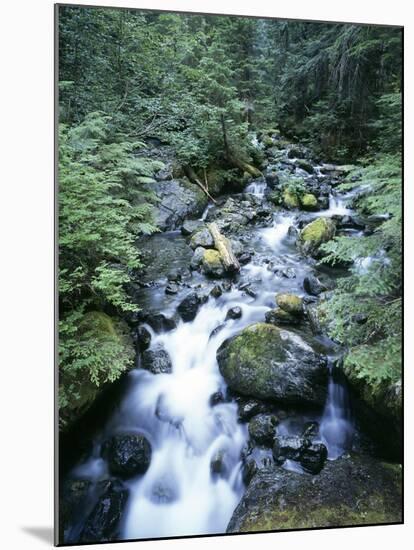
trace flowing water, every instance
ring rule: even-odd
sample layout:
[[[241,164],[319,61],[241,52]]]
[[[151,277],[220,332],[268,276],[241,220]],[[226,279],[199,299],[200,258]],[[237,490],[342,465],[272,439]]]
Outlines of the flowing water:
[[[288,291],[303,295],[302,278],[311,272],[311,264],[300,256],[288,229],[295,224],[295,215],[287,212],[276,214],[270,227],[253,229],[251,243],[256,252],[252,262],[242,267],[241,278],[259,290],[255,296],[235,287],[217,299],[211,298],[201,306],[194,320],[190,322],[179,322],[177,328],[169,332],[157,334],[152,332],[151,348],[163,347],[168,353],[173,365],[171,374],[153,374],[138,367],[129,374],[128,389],[119,408],[96,438],[92,455],[72,472],[73,477],[85,477],[96,481],[108,475],[106,463],[100,456],[101,444],[116,433],[144,433],[150,441],[153,450],[150,466],[146,473],[127,482],[130,494],[122,528],[122,538],[129,539],[225,532],[228,522],[244,491],[241,470],[241,452],[248,439],[246,425],[239,422],[236,402],[211,403],[211,396],[220,390],[224,395],[226,387],[217,365],[216,352],[223,341],[254,322],[263,321],[265,312],[274,306],[274,293]],[[330,459],[335,459],[349,448],[353,430],[346,388],[334,375],[331,368],[326,406],[322,414],[305,415],[300,421],[320,420],[320,438],[328,448]],[[246,191],[263,198],[267,183],[258,180],[247,187]],[[348,211],[338,196],[324,215]],[[225,320],[228,310],[235,306],[242,307],[241,319]],[[277,433],[298,433],[287,423],[281,423]],[[220,455],[222,459],[221,473],[215,473],[210,465]],[[285,468],[302,472],[299,465],[287,460]],[[183,296],[179,294],[168,307],[174,309]]]

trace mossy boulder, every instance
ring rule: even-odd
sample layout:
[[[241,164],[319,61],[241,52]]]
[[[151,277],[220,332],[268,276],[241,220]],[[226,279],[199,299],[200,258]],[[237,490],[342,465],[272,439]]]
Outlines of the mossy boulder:
[[[80,320],[75,334],[69,344],[65,347],[66,359],[64,365],[61,365],[59,380],[59,414],[62,428],[67,429],[86,412],[101,393],[124,372],[133,367],[133,361],[135,354],[132,338],[126,323],[99,311],[92,311],[85,314]],[[72,350],[72,346],[76,346],[76,352]]]
[[[266,323],[258,323],[248,327],[237,335],[225,341],[216,353],[220,371],[230,388],[237,393],[247,396],[260,399],[271,400],[287,404],[304,404],[323,405],[326,398],[327,370],[325,358],[315,353],[309,344],[299,335]]]
[[[309,193],[305,193],[300,199],[301,205],[304,210],[313,211],[318,209],[318,203],[317,199],[314,194]]]
[[[318,250],[321,244],[331,240],[335,235],[336,225],[330,218],[321,217],[306,225],[299,234],[298,241],[297,241],[299,248],[304,254],[308,254],[314,256],[318,254]]]
[[[205,249],[202,257],[201,264],[201,268],[204,274],[211,277],[224,277],[225,271],[220,255],[218,251],[214,249]]]
[[[287,189],[283,192],[283,194],[282,198],[284,206],[289,209],[294,209],[299,208],[300,204],[299,200],[296,194],[293,193]]]
[[[296,165],[303,170],[310,174],[314,173],[314,169],[311,163],[308,161],[304,159],[297,159],[296,161]]]
[[[294,294],[286,293],[280,293],[276,295],[276,303],[281,309],[289,314],[297,316],[303,315],[303,300],[301,297]]]
[[[260,469],[255,473],[242,499],[234,512],[227,529],[227,533],[350,526],[374,524],[402,523],[402,493],[401,466],[382,462],[374,458],[362,456],[349,458],[342,458],[335,461],[328,461],[323,469],[318,475],[304,474],[284,470],[278,467]]]

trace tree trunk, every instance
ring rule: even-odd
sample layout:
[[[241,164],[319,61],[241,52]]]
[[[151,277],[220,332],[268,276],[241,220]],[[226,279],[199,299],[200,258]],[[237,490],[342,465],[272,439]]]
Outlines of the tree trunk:
[[[213,238],[215,247],[219,253],[224,266],[227,271],[232,272],[236,272],[240,271],[240,265],[237,259],[232,250],[231,243],[225,236],[221,234],[216,223],[215,222],[208,224],[208,228]]]

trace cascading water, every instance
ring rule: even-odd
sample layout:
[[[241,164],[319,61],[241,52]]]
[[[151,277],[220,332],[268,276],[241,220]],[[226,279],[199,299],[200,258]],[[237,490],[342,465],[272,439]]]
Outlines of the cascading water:
[[[335,372],[331,360],[329,363],[329,372],[328,393],[327,400],[320,424],[320,433],[322,441],[326,446],[328,450],[328,458],[333,460],[339,457],[351,448],[354,431],[348,393],[345,384],[340,380]]]
[[[95,484],[108,476],[108,465],[101,455],[102,444],[116,433],[143,433],[151,443],[152,451],[150,466],[144,474],[123,482],[129,490],[128,504],[121,522],[121,539],[130,539],[223,533],[243,493],[241,452],[248,439],[246,424],[239,423],[236,402],[211,402],[211,397],[218,392],[225,394],[225,383],[218,369],[216,353],[222,342],[255,322],[262,322],[267,311],[274,306],[275,292],[292,292],[303,296],[302,282],[311,269],[299,254],[289,236],[289,229],[295,222],[295,214],[277,213],[271,226],[252,231],[252,243],[258,257],[242,268],[240,278],[259,287],[257,294],[244,292],[244,285],[209,300],[200,307],[193,321],[180,323],[174,330],[163,333],[151,333],[151,349],[163,348],[171,358],[172,372],[155,375],[139,367],[130,372],[128,389],[120,407],[94,441],[93,451],[87,460],[72,471],[73,477],[93,480]],[[346,389],[335,377],[331,367],[326,405],[321,419],[305,417],[300,421],[320,420],[320,437],[327,447],[330,460],[339,457],[349,446],[353,431]],[[260,181],[250,184],[250,192],[258,196],[265,191],[266,183]],[[238,319],[226,319],[227,311],[236,305],[242,309],[242,316]],[[286,461],[284,468],[298,472],[304,471],[296,461]],[[76,540],[82,526],[81,521],[73,527],[71,538]],[[278,433],[293,433],[288,424],[280,423]],[[201,217],[206,219],[208,206]],[[169,305],[175,310],[176,302]]]
[[[289,229],[293,224],[294,220],[294,215],[286,215],[278,216],[274,221],[272,226],[261,230],[261,235],[266,244],[267,244],[274,252],[277,248],[287,236]]]
[[[244,192],[252,194],[258,197],[259,198],[263,198],[267,187],[267,185],[266,181],[262,180],[252,181],[246,188]]]

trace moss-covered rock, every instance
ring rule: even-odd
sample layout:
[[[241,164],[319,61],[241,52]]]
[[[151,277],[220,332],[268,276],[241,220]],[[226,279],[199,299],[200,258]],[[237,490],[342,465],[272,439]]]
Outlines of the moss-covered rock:
[[[91,311],[82,316],[77,329],[76,334],[70,342],[60,351],[65,354],[65,367],[60,369],[59,390],[59,397],[60,419],[62,428],[67,428],[88,410],[100,393],[112,382],[119,378],[123,372],[133,367],[133,359],[135,355],[132,339],[127,326],[124,322],[99,311]]]
[[[342,458],[335,461],[327,462],[321,473],[315,476],[288,471],[277,467],[259,470],[252,479],[244,496],[234,512],[227,529],[229,533],[348,526],[374,524],[401,523],[402,516],[401,466],[382,462],[369,457]]]
[[[220,255],[218,251],[214,249],[206,249],[203,253],[201,264],[202,271],[207,275],[211,277],[223,277],[225,273],[224,267],[222,263]]]
[[[381,375],[381,369],[383,361],[382,355],[366,345],[361,345],[350,349],[343,363],[343,369],[350,384],[359,397],[361,399],[380,416],[390,419],[398,426],[401,426],[402,412],[402,388],[400,375],[401,369],[400,363],[396,366],[394,374],[390,372],[388,377]],[[399,363],[398,358],[395,361]]]
[[[309,193],[305,193],[300,199],[301,205],[304,210],[313,211],[318,209],[318,203],[317,199],[314,194]]]
[[[326,398],[326,391],[327,371],[325,358],[315,353],[308,343],[296,334],[266,323],[257,323],[246,328],[239,334],[225,341],[218,350],[217,357],[220,371],[230,388],[240,394],[260,399],[276,400],[288,404],[294,403],[323,404]]]
[[[297,316],[301,316],[303,313],[303,300],[301,297],[294,294],[284,293],[280,293],[276,295],[276,303],[281,309],[289,314]]]
[[[304,254],[308,254],[313,256],[316,255],[321,244],[330,240],[334,237],[336,228],[335,224],[330,218],[321,217],[306,225],[299,234],[298,241],[298,245],[300,249]]]
[[[291,209],[299,208],[300,204],[299,200],[296,194],[293,193],[287,189],[283,192],[282,200],[283,198],[283,203],[286,208]]]

